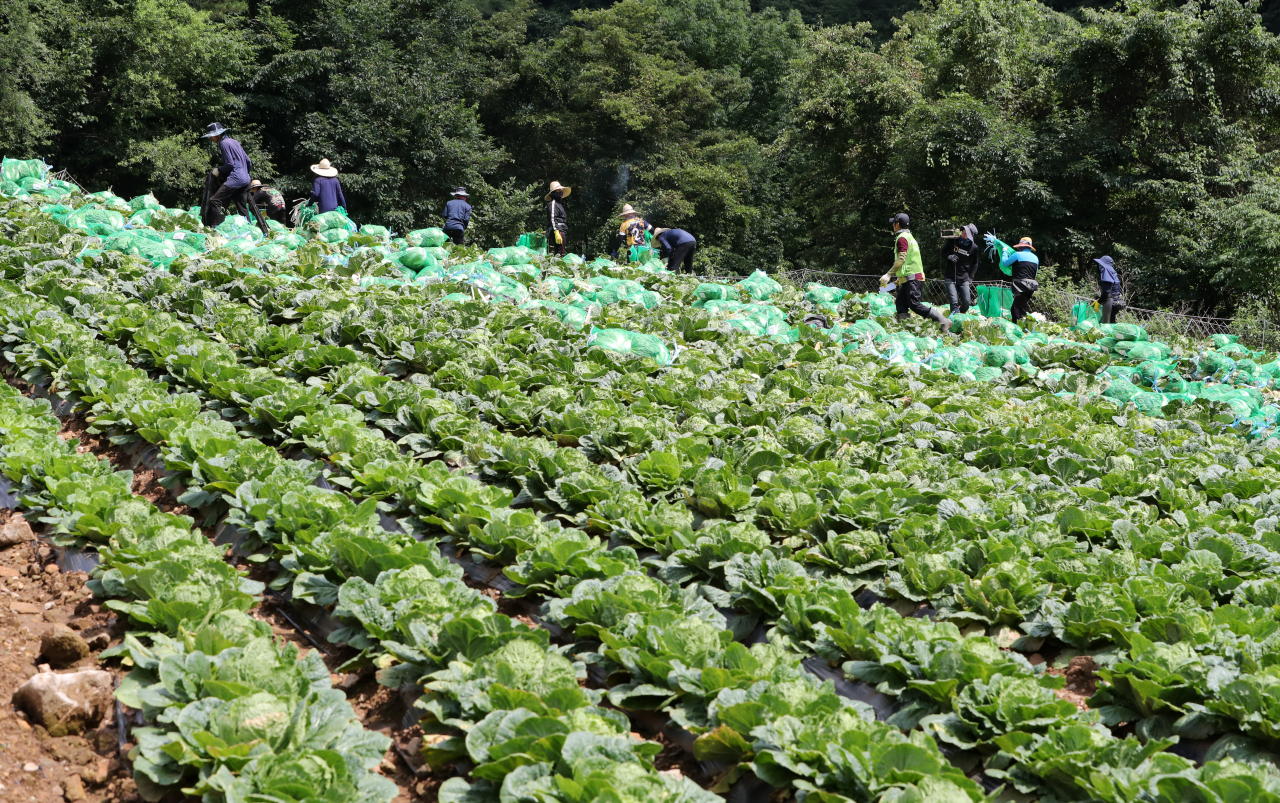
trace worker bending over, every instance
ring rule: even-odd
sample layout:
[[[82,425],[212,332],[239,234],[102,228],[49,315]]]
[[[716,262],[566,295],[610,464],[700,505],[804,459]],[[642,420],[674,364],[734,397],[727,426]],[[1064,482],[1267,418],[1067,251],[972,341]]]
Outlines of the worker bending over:
[[[665,250],[668,254],[668,271],[693,273],[693,257],[696,250],[697,239],[685,230],[676,228],[656,228],[651,243],[661,252]]]
[[[225,220],[225,208],[228,203],[238,203],[247,209],[247,201],[252,163],[237,140],[224,136],[225,128],[215,121],[208,126],[202,138],[209,138],[219,148],[221,164],[210,171],[210,176],[220,184],[210,197],[207,218],[201,222],[215,228]]]

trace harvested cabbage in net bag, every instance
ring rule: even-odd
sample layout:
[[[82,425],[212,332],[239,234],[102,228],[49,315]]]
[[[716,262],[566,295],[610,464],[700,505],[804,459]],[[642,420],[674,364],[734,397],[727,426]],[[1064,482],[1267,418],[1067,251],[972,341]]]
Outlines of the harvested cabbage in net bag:
[[[745,309],[750,305],[734,300],[712,299],[695,305],[713,315],[729,315]]]
[[[672,273],[666,267],[664,263],[659,259],[653,258],[639,264],[631,266],[637,270],[656,275]]]
[[[64,223],[69,215],[75,211],[73,207],[62,204],[49,204],[41,207],[41,210],[60,223]]]
[[[994,381],[1000,378],[1003,374],[1003,370],[1000,368],[985,366],[973,370],[972,374],[975,381],[986,382]]]
[[[806,287],[806,297],[811,303],[833,311],[848,294],[847,290],[826,286],[819,283],[809,283]]]
[[[661,366],[671,365],[671,355],[664,343],[655,336],[622,329],[599,329],[592,327],[587,346],[594,346],[617,352],[632,354],[652,359]]]
[[[283,261],[288,257],[290,252],[284,245],[269,241],[250,250],[245,252],[248,255],[264,261],[273,262]]]
[[[1212,334],[1209,338],[1215,348],[1222,348],[1230,344],[1238,343],[1238,336],[1231,334]]]
[[[418,270],[422,269],[429,266],[434,267],[438,265],[438,260],[425,249],[420,247],[411,247],[398,255],[397,260],[401,265]]]
[[[1120,341],[1145,341],[1149,340],[1148,334],[1144,328],[1135,324],[1127,323],[1116,323],[1111,326],[1111,335]]]
[[[656,254],[655,250],[649,246],[641,246],[631,245],[628,250],[628,261],[631,263],[643,263],[655,258]]]
[[[1101,322],[1101,314],[1094,302],[1081,301],[1074,304],[1071,309],[1071,314],[1073,322],[1073,328],[1086,329],[1092,328]]]
[[[376,238],[385,242],[389,242],[391,238],[389,229],[385,226],[366,224],[359,227],[359,234]]]
[[[334,230],[342,230],[349,234],[357,231],[357,224],[352,221],[341,211],[335,210],[312,217],[307,227],[322,233]]]
[[[586,311],[578,307],[549,300],[533,300],[526,305],[527,308],[541,308],[553,313],[564,324],[576,330],[581,330],[587,323],[588,315]]]
[[[1156,417],[1162,417],[1162,409],[1168,400],[1164,394],[1159,392],[1140,392],[1132,397],[1130,401],[1137,407],[1139,411],[1149,416]]]
[[[128,202],[131,209],[135,212],[147,209],[160,209],[164,206],[150,193],[137,196]]]
[[[1243,345],[1236,343],[1230,343],[1218,348],[1218,352],[1237,358],[1252,356],[1252,351]]]
[[[782,286],[762,271],[757,270],[737,284],[738,288],[745,291],[755,300],[766,300],[775,293],[782,290]]]
[[[305,245],[307,241],[302,236],[290,231],[274,233],[271,241],[279,243],[290,250],[295,250]]]
[[[113,210],[102,209],[87,204],[69,215],[64,222],[67,227],[80,230],[98,236],[109,236],[123,229],[125,225],[125,219],[121,213]]]
[[[1129,359],[1138,360],[1160,360],[1171,356],[1171,351],[1167,345],[1158,342],[1136,341],[1118,341],[1114,347],[1115,351]]]
[[[874,320],[868,319],[861,319],[848,326],[845,330],[846,337],[856,337],[862,339],[868,335],[875,337],[886,334],[884,327]]]
[[[950,314],[949,318],[952,323],[952,332],[956,334],[962,333],[966,324],[983,319],[980,315],[968,313],[957,313]]]
[[[22,160],[5,158],[0,163],[0,180],[10,182],[18,183],[25,179],[43,180],[50,169],[41,159]]]
[[[532,261],[533,254],[529,249],[519,246],[501,248],[493,248],[488,251],[487,256],[488,260],[497,265],[518,265],[527,264]]]
[[[264,238],[260,229],[246,217],[239,215],[233,215],[228,217],[214,229],[220,234],[228,239],[243,238],[250,238],[256,242]]]
[[[607,257],[601,256],[586,265],[587,267],[597,272],[601,271],[615,269],[619,266]]]
[[[695,298],[694,307],[700,307],[708,301],[715,300],[737,300],[738,294],[735,288],[727,285],[711,283],[700,283],[695,289]]]
[[[1028,364],[1030,360],[1028,352],[1022,346],[1004,346],[994,345],[987,348],[985,356],[985,364],[989,367],[995,367],[999,368],[1011,363],[1021,365]]]
[[[578,266],[584,264],[585,260],[581,255],[569,253],[559,259],[561,262],[567,265],[574,266]]]
[[[896,303],[894,297],[886,293],[882,294],[870,294],[869,297],[864,297],[862,302],[867,304],[869,314],[874,317],[889,317],[896,314]]]
[[[444,244],[448,240],[447,236],[442,229],[434,227],[411,231],[405,235],[405,239],[411,246],[438,247]]]
[[[335,228],[318,233],[316,239],[322,242],[332,244],[343,243],[347,241],[351,233],[345,229],[341,228]]]
[[[445,271],[440,265],[428,265],[414,273],[413,280],[421,283],[443,278],[445,275]]]
[[[1153,386],[1160,384],[1170,375],[1177,376],[1177,365],[1169,361],[1149,360],[1138,365],[1138,372],[1146,385]]]
[[[1125,379],[1116,379],[1103,391],[1102,395],[1109,398],[1114,399],[1122,403],[1126,403],[1143,392],[1142,388],[1130,381]]]
[[[1215,351],[1209,351],[1200,356],[1197,362],[1197,371],[1200,376],[1214,376],[1223,375],[1234,370],[1236,362],[1230,357]]]
[[[140,257],[158,266],[166,266],[178,257],[179,253],[171,241],[158,241],[131,231],[121,231],[113,235],[104,242],[103,251],[114,251]]]

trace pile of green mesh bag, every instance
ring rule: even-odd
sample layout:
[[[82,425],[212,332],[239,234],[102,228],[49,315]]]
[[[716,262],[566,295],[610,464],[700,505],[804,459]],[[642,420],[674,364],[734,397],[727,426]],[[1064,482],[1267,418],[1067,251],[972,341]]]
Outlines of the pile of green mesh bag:
[[[600,329],[592,327],[588,341],[588,345],[622,353],[645,357],[654,360],[659,366],[669,366],[672,362],[672,355],[664,343],[656,336],[618,328]]]
[[[50,168],[40,159],[23,160],[4,158],[0,163],[0,195],[22,199],[56,201],[65,199],[78,189],[74,184],[49,177]]]

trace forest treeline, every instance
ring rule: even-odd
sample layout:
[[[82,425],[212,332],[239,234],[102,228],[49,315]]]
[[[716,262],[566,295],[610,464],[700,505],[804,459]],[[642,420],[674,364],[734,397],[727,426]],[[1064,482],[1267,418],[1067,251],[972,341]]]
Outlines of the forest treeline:
[[[698,235],[700,268],[739,272],[784,266],[878,274],[891,263],[888,217],[906,209],[919,236],[943,225],[972,222],[1005,238],[1029,236],[1059,275],[1085,276],[1089,258],[1107,253],[1123,267],[1132,301],[1228,313],[1241,302],[1272,301],[1280,284],[1280,42],[1266,29],[1257,2],[1127,2],[1110,9],[1058,9],[1028,0],[925,0],[888,24],[817,24],[813,4],[791,3],[789,12],[740,0],[625,0],[606,6],[574,9],[519,0],[476,5],[460,0],[257,0],[214,4],[177,0],[17,0],[0,6],[0,154],[44,158],[93,190],[110,185],[125,196],[151,190],[167,204],[195,202],[213,155],[200,133],[214,119],[229,127],[255,161],[256,173],[295,198],[310,190],[309,165],[326,156],[339,168],[354,219],[406,229],[436,223],[451,188],[466,184],[476,208],[472,234],[482,243],[510,243],[520,231],[546,228],[540,198],[552,178],[574,188],[569,204],[571,249],[603,250],[622,202],[633,203],[657,226],[684,228]]]

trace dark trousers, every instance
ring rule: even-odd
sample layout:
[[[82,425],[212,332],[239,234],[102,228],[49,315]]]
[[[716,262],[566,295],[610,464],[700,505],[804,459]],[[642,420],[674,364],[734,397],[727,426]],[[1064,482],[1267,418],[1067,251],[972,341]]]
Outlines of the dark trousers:
[[[566,255],[567,241],[567,232],[560,231],[561,242],[557,243],[555,238],[556,230],[547,230],[546,234],[549,255],[562,257]]]
[[[931,308],[922,303],[922,291],[923,281],[898,278],[895,301],[896,314],[901,318],[907,316],[909,312],[914,312],[922,317],[932,319],[933,313]]]
[[[1032,263],[1022,260],[1013,263],[1011,269],[1013,300],[1011,306],[1011,320],[1016,323],[1028,314],[1028,307],[1030,300],[1038,288],[1038,283],[1034,278],[1037,272],[1037,266]]]
[[[669,270],[676,272],[684,272],[693,273],[693,259],[696,248],[696,242],[691,242],[678,245],[672,248],[669,257],[667,266]]]
[[[268,219],[273,220],[287,227],[289,226],[289,222],[287,210],[284,206],[276,206],[268,205],[260,209]]]
[[[967,273],[955,272],[950,276],[944,275],[944,283],[951,314],[958,312],[966,314],[973,303],[973,294],[972,283]]]
[[[452,244],[460,246],[464,244],[465,229],[459,229],[447,228],[443,230]]]
[[[205,222],[207,226],[215,227],[224,222],[226,217],[225,210],[229,204],[234,204],[243,216],[250,217],[247,204],[248,196],[248,186],[228,187],[224,182],[213,194],[210,199],[210,222]]]

